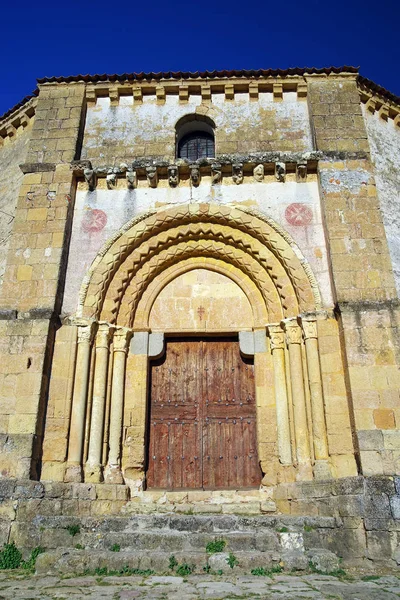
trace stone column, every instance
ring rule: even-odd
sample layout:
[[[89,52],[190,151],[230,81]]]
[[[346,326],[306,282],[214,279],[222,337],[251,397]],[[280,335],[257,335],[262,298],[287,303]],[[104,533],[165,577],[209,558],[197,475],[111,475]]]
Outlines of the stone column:
[[[96,338],[95,353],[95,364],[93,394],[90,429],[89,446],[88,457],[85,468],[85,481],[96,483],[102,481],[103,477],[102,470],[102,453],[104,429],[104,423],[105,407],[107,388],[107,381],[109,358],[109,348],[110,340],[113,330],[107,323],[101,323],[99,327]]]
[[[121,328],[116,330],[114,334],[113,359],[113,372],[111,398],[110,425],[109,440],[109,452],[108,463],[105,474],[105,481],[108,483],[116,483],[120,484],[124,483],[121,468],[121,446],[122,434],[125,381],[126,359],[129,346],[129,342],[132,335],[132,330],[125,328]]]
[[[83,478],[82,465],[86,410],[90,365],[91,348],[95,330],[95,323],[78,325],[77,336],[77,353],[71,416],[67,464],[67,467],[64,479],[67,482],[81,482]]]
[[[282,464],[287,465],[292,464],[292,458],[289,417],[288,400],[286,384],[284,346],[284,332],[280,324],[272,324],[267,326],[270,339],[273,360],[277,421],[278,443],[279,459]]]
[[[309,436],[306,409],[306,403],[303,374],[301,345],[302,341],[302,331],[297,322],[297,318],[292,318],[283,320],[288,347],[293,408],[298,468],[298,472],[299,478],[308,478],[312,477],[310,454]]]
[[[305,341],[307,365],[310,389],[312,421],[313,427],[313,440],[315,459],[314,473],[317,478],[331,477],[328,462],[329,455],[328,448],[323,393],[321,373],[319,358],[316,315],[303,315],[301,320]]]

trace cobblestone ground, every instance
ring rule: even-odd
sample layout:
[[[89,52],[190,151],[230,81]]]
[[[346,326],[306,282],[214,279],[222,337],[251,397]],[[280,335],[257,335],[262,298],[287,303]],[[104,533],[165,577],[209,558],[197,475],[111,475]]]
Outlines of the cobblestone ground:
[[[0,600],[72,600],[76,599],[95,600],[171,599],[178,600],[211,599],[237,599],[288,600],[398,600],[400,596],[400,576],[387,575],[379,578],[350,578],[340,579],[331,576],[317,575],[277,575],[273,577],[193,575],[187,578],[166,576],[136,577],[96,577],[88,576],[63,579],[47,576],[23,576],[2,572],[0,576]]]

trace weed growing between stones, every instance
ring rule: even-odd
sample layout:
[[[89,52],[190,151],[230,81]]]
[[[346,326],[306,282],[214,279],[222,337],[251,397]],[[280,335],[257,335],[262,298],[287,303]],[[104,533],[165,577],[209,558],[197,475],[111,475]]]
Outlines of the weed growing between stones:
[[[84,548],[86,547],[82,545],[78,543],[78,544],[75,545],[75,549],[80,550],[86,549]]]
[[[379,580],[380,578],[380,576],[376,575],[366,575],[362,577],[361,576],[361,580],[366,582],[371,581]]]
[[[36,560],[39,554],[43,553],[45,549],[39,546],[33,549],[29,558],[27,561],[22,560],[22,553],[16,546],[14,542],[4,544],[3,548],[0,552],[0,569],[3,570],[23,568],[28,571],[34,572]]]
[[[169,569],[173,571],[176,566],[178,566],[178,562],[173,554],[169,558]]]
[[[33,549],[29,558],[27,561],[23,561],[22,566],[22,568],[34,573],[36,562],[37,557],[44,552],[45,552],[45,548],[38,546]]]
[[[238,564],[238,560],[236,556],[231,552],[230,551],[228,558],[226,559],[228,564],[231,569],[233,569],[236,564]]]
[[[210,573],[211,569],[211,566],[207,564],[204,566],[203,567],[203,571],[206,573]]]
[[[111,546],[110,550],[113,552],[120,552],[120,545],[116,543],[115,543]]]
[[[80,525],[78,524],[74,524],[66,527],[65,528],[69,533],[72,537],[74,537],[78,534],[80,533]]]
[[[314,527],[308,525],[304,525],[304,531],[306,532],[310,532],[314,530]]]
[[[207,554],[212,554],[216,553],[223,552],[224,549],[226,545],[225,541],[221,539],[217,539],[210,542],[206,545],[206,550]]]
[[[282,527],[278,529],[279,534],[280,533],[284,533],[288,532],[288,528],[286,527]]]
[[[267,568],[262,567],[257,567],[251,570],[251,574],[257,576],[265,576],[270,577],[272,578],[274,574],[278,574],[282,572],[283,570],[282,566],[281,565],[277,565],[267,569]]]
[[[3,548],[0,552],[0,570],[11,569],[17,569],[21,566],[22,560],[22,554],[16,546],[14,542],[4,544]]]
[[[185,576],[189,575],[193,573],[195,568],[195,565],[190,565],[186,563],[183,563],[177,567],[176,570],[176,574],[180,576]]]
[[[313,561],[309,561],[308,565],[311,572],[316,574],[330,576],[339,578],[343,579],[344,578],[349,578],[349,577],[345,570],[344,570],[340,568],[335,569],[329,572],[325,572],[317,569],[312,562]]]

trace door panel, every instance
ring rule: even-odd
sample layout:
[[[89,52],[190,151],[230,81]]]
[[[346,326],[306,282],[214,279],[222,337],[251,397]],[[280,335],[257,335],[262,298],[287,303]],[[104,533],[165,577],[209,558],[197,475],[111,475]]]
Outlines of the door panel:
[[[227,338],[201,339],[194,338],[185,340],[168,339],[165,357],[152,363],[150,391],[149,447],[147,481],[148,488],[181,489],[233,489],[247,487],[258,487],[261,476],[257,454],[254,371],[252,362],[241,358],[238,341]]]

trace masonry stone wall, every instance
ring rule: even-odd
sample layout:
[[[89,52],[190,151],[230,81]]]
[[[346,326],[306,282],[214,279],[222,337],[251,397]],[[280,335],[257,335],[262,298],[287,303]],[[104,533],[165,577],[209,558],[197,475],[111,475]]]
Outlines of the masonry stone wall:
[[[0,162],[1,166],[0,175],[0,283],[2,283],[5,269],[6,258],[15,215],[15,210],[20,186],[23,179],[23,174],[19,165],[25,162],[27,152],[32,128],[31,124],[26,128],[17,132],[17,135],[7,139],[3,146],[0,147]]]
[[[235,93],[231,99],[226,99],[224,93],[212,93],[209,103],[205,105],[200,94],[190,94],[185,102],[180,101],[178,94],[167,94],[164,101],[160,103],[154,94],[147,96],[143,95],[140,102],[134,101],[133,96],[120,96],[118,105],[111,102],[109,97],[97,98],[97,104],[88,108],[82,152],[82,158],[93,160],[99,165],[119,165],[121,161],[128,161],[138,157],[173,159],[175,155],[176,139],[175,125],[184,116],[197,113],[208,116],[215,124],[216,151],[218,154],[269,151],[306,151],[312,149],[312,139],[307,102],[298,100],[296,92],[285,92],[276,102],[272,92],[260,92],[258,99],[252,103],[248,93]]]
[[[371,152],[371,157],[375,167],[375,177],[386,236],[388,243],[398,295],[400,292],[400,233],[399,214],[400,180],[399,166],[400,158],[400,129],[393,119],[382,118],[378,111],[371,113],[363,104],[363,113],[365,120]]]
[[[399,122],[362,108],[356,76],[352,73],[304,77],[301,81],[280,83],[247,83],[191,86],[176,85],[117,88],[107,82],[96,89],[84,82],[41,84],[34,122],[0,147],[0,209],[5,213],[0,226],[0,272],[6,260],[0,307],[0,478],[41,478],[51,481],[94,481],[96,488],[38,485],[37,506],[26,506],[14,484],[9,494],[19,502],[17,508],[4,503],[9,520],[36,510],[56,511],[62,495],[62,512],[80,510],[90,515],[126,505],[126,487],[101,488],[102,468],[107,464],[114,398],[117,391],[121,421],[113,446],[127,481],[143,502],[147,389],[149,356],[147,323],[129,321],[129,299],[123,298],[132,267],[127,256],[133,247],[140,248],[135,258],[142,269],[131,289],[135,297],[172,266],[179,265],[179,253],[167,265],[154,261],[147,281],[146,255],[172,252],[183,240],[189,257],[193,238],[200,257],[203,241],[211,246],[209,266],[225,243],[231,259],[244,268],[243,280],[280,301],[275,318],[257,325],[263,344],[255,354],[263,478],[260,493],[269,494],[273,488],[279,512],[294,515],[308,511],[345,520],[343,539],[364,558],[393,557],[397,547],[398,481],[392,479],[400,469],[400,377],[399,306],[400,256],[396,204],[400,185],[396,160],[400,154]],[[252,328],[249,297],[227,277],[235,269],[227,258],[224,273],[205,272],[194,259],[192,272],[182,272],[164,287],[150,314],[150,328],[161,332],[204,331],[199,297],[206,299],[212,331],[231,320],[233,330]],[[188,114],[215,122],[217,168],[210,159],[194,167],[182,161],[176,166],[176,123]],[[298,479],[354,477],[358,474],[381,477],[382,487],[358,477],[337,489],[334,482],[314,489]],[[282,399],[283,389],[288,414],[286,436],[290,458],[283,464],[277,405]],[[92,429],[97,436],[98,474],[80,469],[89,456]],[[92,426],[93,400],[105,410],[101,427]],[[306,466],[297,461],[305,438],[310,439]],[[79,427],[77,450],[71,453],[70,435],[76,435]],[[76,479],[67,479],[67,458],[75,470]],[[121,306],[125,309],[123,327],[115,316]],[[380,522],[372,519],[375,496]],[[264,252],[271,238],[276,252]],[[304,390],[300,413],[297,391]],[[269,277],[258,280],[262,265]],[[236,311],[226,313],[236,297]],[[124,398],[124,385],[132,393]]]

